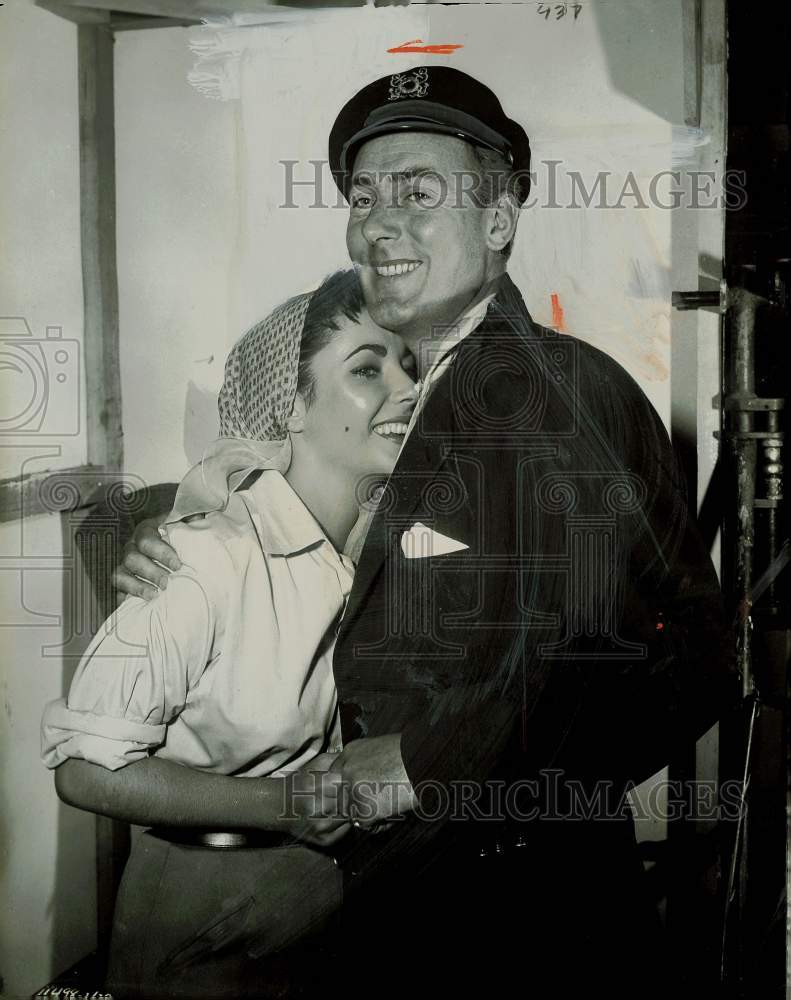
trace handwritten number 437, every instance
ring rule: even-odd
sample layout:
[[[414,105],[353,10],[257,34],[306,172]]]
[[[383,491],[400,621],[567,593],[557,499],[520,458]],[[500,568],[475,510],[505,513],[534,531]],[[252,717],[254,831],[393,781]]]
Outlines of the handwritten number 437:
[[[571,4],[567,3],[550,4],[538,3],[537,8],[538,15],[544,17],[547,21],[554,12],[554,19],[559,20],[564,17],[569,13],[569,7],[573,12],[573,20],[576,21],[582,9],[582,3],[575,3]]]

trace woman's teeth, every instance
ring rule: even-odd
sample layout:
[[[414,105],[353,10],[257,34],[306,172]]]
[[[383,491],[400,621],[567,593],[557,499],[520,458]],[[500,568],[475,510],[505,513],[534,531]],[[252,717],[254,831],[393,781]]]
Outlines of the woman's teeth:
[[[376,273],[382,277],[392,277],[412,272],[418,268],[421,262],[414,262],[390,264],[375,267]]]
[[[383,437],[404,437],[408,429],[408,424],[401,422],[388,422],[373,427],[374,432]]]

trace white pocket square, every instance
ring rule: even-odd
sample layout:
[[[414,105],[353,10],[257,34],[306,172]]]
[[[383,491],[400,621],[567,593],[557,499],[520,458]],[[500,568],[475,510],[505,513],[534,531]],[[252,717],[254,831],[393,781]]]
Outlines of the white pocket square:
[[[410,529],[404,532],[401,538],[401,549],[406,559],[424,558],[452,553],[469,548],[468,545],[436,531],[417,521]]]

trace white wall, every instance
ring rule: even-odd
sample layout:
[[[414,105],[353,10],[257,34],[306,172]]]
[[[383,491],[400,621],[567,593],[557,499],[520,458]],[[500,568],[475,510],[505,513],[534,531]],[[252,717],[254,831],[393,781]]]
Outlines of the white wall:
[[[0,9],[0,180],[0,229],[3,245],[3,265],[0,271],[0,339],[18,335],[23,325],[8,318],[26,319],[34,342],[46,341],[47,327],[61,327],[67,359],[62,365],[54,359],[52,346],[29,345],[34,367],[25,366],[16,348],[0,346],[0,479],[17,474],[25,461],[25,471],[81,465],[86,461],[84,379],[80,363],[83,318],[79,215],[79,175],[76,26],[34,7],[31,0],[11,0]],[[34,397],[34,412],[43,392],[47,397],[38,416],[26,408]],[[40,363],[45,355],[44,371],[35,367],[36,352]],[[55,380],[63,372],[68,374],[65,382]]]
[[[82,585],[82,568],[67,542],[69,518],[54,514],[0,525],[0,606],[3,614],[2,723],[0,727],[0,779],[2,866],[0,873],[0,972],[7,997],[27,996],[95,948],[94,817],[61,804],[55,794],[52,775],[39,760],[39,721],[45,702],[64,695],[86,637],[70,643],[69,657],[61,657],[61,647],[75,623],[73,587]]]
[[[0,900],[0,969],[6,997],[27,996],[95,947],[93,818],[61,805],[54,792],[52,777],[39,761],[39,721],[44,702],[62,694],[75,661],[62,659],[58,647],[70,628],[70,581],[82,573],[63,541],[66,520],[55,514],[0,525],[0,641],[2,648],[0,734]],[[0,92],[3,98],[0,131],[0,222],[4,264],[0,272],[0,317],[26,317],[35,340],[42,338],[48,325],[61,327],[72,360],[82,332],[82,294],[80,261],[76,26],[20,0],[12,0],[0,8]],[[84,417],[84,398],[77,403],[73,367],[66,383],[55,383],[40,432],[24,435],[24,421],[16,421],[30,386],[31,368],[14,367],[21,357],[7,346],[0,349],[0,396],[3,422],[0,437],[0,478],[38,469],[78,465],[85,461],[84,419],[75,426],[71,417]],[[50,376],[57,374],[50,354]]]
[[[116,38],[117,256],[119,280],[120,333],[125,467],[150,483],[177,480],[200,455],[204,444],[217,434],[216,397],[228,348],[242,331],[233,296],[239,262],[239,146],[241,142],[239,104],[207,101],[186,80],[193,61],[184,29],[122,32]]]

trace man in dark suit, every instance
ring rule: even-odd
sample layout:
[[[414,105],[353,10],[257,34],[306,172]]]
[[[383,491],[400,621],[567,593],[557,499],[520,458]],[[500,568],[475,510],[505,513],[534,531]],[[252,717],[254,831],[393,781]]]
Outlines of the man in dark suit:
[[[646,997],[659,982],[651,909],[644,897],[627,790],[665,765],[677,744],[694,740],[716,719],[732,675],[716,577],[693,523],[665,429],[641,390],[621,367],[597,349],[534,324],[506,270],[520,208],[529,190],[530,147],[525,133],[481,82],[449,68],[422,67],[370,83],[344,106],[330,135],[330,165],[350,207],[347,241],[373,319],[403,336],[418,360],[423,390],[396,468],[373,513],[333,659],[344,724],[344,750],[337,763],[357,830],[342,854],[347,890],[343,936],[351,988],[383,994],[533,990],[540,996],[599,986],[614,994]],[[134,558],[127,568],[149,577]]]
[[[417,357],[424,389],[397,466],[372,519],[336,647],[334,666],[344,720],[344,751],[339,760],[359,834],[346,854],[348,959],[367,971],[367,984],[404,992],[401,976],[387,979],[387,944],[415,964],[406,986],[425,996],[437,990],[550,989],[559,996],[585,985],[642,997],[658,986],[651,911],[644,898],[626,791],[664,766],[678,742],[694,740],[716,719],[730,675],[717,580],[692,521],[665,428],[642,392],[624,370],[602,352],[534,324],[505,269],[521,206],[529,189],[528,137],[483,84],[452,69],[423,68],[375,81],[342,109],[330,136],[330,166],[351,207],[346,240],[374,320],[401,335]]]

